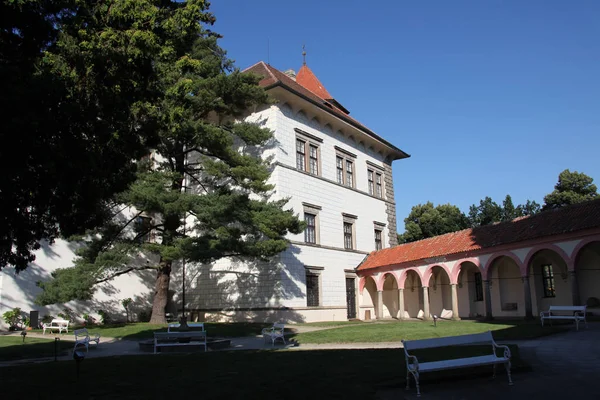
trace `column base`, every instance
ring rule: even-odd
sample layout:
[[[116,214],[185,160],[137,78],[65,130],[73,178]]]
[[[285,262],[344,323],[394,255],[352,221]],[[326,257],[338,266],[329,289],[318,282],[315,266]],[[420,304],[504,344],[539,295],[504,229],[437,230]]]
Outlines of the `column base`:
[[[455,321],[459,321],[462,319],[459,317],[454,317],[454,315],[451,319]]]

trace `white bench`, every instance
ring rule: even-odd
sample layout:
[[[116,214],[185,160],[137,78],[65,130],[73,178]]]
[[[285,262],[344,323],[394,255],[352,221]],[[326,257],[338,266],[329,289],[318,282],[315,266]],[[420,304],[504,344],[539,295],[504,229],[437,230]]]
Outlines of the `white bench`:
[[[466,335],[409,341],[402,340],[406,359],[407,377],[407,391],[410,387],[410,375],[414,376],[417,392],[417,396],[420,397],[419,377],[421,373],[452,369],[493,365],[493,373],[495,378],[497,364],[504,364],[507,372],[509,385],[513,384],[510,371],[511,367],[511,354],[510,349],[506,346],[496,344],[490,331],[483,333]],[[476,345],[485,344],[489,345],[489,354],[485,355],[429,362],[424,362],[420,363],[415,355],[409,353],[418,350],[454,346]],[[502,358],[496,355],[496,348],[502,348],[504,351]]]
[[[154,354],[157,354],[157,350],[159,347],[178,346],[183,346],[200,345],[204,346],[205,352],[207,351],[207,337],[205,331],[190,331],[186,332],[154,332]]]
[[[548,319],[552,325],[552,320],[573,320],[576,325],[576,330],[578,330],[580,320],[584,322],[587,329],[586,312],[587,306],[550,306],[548,311],[541,312],[540,317],[542,328],[544,325],[544,321]],[[556,314],[559,313],[571,313],[569,314]]]
[[[51,332],[57,329],[60,334],[64,331],[68,333],[68,329],[70,321],[68,320],[58,319],[54,319],[49,323],[44,323],[42,324],[43,332],[44,335],[47,329]]]
[[[189,328],[196,328],[194,329],[200,328],[201,331],[205,331],[204,324],[203,322],[188,322],[187,324]],[[180,323],[169,323],[168,326],[168,332],[171,332],[171,329],[174,328],[178,328],[180,327]]]
[[[285,324],[278,323],[274,323],[272,327],[262,329],[262,336],[265,341],[270,340],[274,346],[276,340],[280,338],[285,346],[286,342],[284,336]]]
[[[99,345],[100,338],[100,334],[95,334],[91,337],[86,328],[81,328],[83,329],[78,329],[74,331],[75,339],[74,352],[78,345],[84,345],[87,353],[89,350],[89,346],[90,342],[96,342],[96,345]]]

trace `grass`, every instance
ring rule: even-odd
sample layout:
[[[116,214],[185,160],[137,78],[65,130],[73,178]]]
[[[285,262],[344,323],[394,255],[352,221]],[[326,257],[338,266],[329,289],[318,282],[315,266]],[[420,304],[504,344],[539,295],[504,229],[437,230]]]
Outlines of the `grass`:
[[[7,398],[20,397],[26,392],[28,397],[34,398],[155,399],[178,396],[214,399],[261,399],[274,396],[283,399],[325,398],[330,399],[374,399],[379,388],[392,386],[400,388],[405,385],[405,365],[402,349],[372,349],[366,350],[295,351],[241,351],[197,353],[181,355],[133,356],[87,359],[81,363],[81,377],[77,380],[74,363],[70,361],[44,363],[2,369],[2,395]],[[483,374],[479,379],[491,379],[492,366],[484,368],[458,371],[462,378]],[[513,347],[514,371],[527,370],[527,366],[520,361],[517,347]],[[422,379],[423,385],[429,385],[446,376],[442,374],[423,374]],[[480,350],[475,347],[458,349],[461,355],[478,355]],[[499,378],[505,379],[502,368],[498,368]],[[52,390],[58,387],[62,390]]]
[[[348,343],[371,342],[397,342],[402,339],[411,340],[479,333],[492,330],[495,340],[507,341],[521,339],[529,339],[564,331],[572,326],[559,325],[542,327],[537,321],[486,322],[470,321],[438,321],[436,327],[431,321],[398,321],[387,323],[373,323],[351,324],[344,326],[296,334],[295,339],[302,343]]]
[[[24,344],[21,336],[0,336],[0,361],[8,361],[32,358],[37,358],[54,357],[55,346],[54,339],[46,339],[26,337]],[[72,348],[73,342],[58,341],[57,345],[58,355],[65,355]]]
[[[122,324],[101,325],[86,327],[90,333],[97,333],[104,337],[109,337],[130,340],[140,340],[153,338],[153,332],[167,332],[167,324],[132,323]],[[237,337],[258,335],[264,327],[271,326],[271,324],[261,323],[210,323],[205,323],[205,329],[209,337]],[[42,330],[33,330],[41,334]],[[70,335],[73,328],[70,328]]]

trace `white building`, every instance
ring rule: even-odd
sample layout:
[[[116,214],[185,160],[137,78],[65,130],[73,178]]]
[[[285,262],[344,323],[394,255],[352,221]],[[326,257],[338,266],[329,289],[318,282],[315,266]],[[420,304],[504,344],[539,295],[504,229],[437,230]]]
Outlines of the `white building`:
[[[211,265],[186,266],[186,307],[192,320],[286,320],[290,322],[306,322],[324,320],[344,320],[358,316],[358,281],[355,269],[371,251],[397,245],[395,203],[391,163],[409,156],[349,116],[349,112],[331,96],[307,66],[302,66],[297,75],[292,71],[281,72],[261,61],[245,71],[263,76],[260,83],[278,103],[253,113],[249,118],[271,129],[274,133],[274,146],[265,150],[264,156],[273,156],[273,170],[270,180],[274,185],[276,198],[290,198],[288,205],[309,225],[304,233],[288,237],[292,245],[270,263],[250,263],[223,259]],[[65,306],[35,307],[33,301],[39,290],[34,282],[47,278],[55,268],[71,266],[74,245],[59,240],[53,246],[46,246],[37,253],[37,260],[24,272],[16,276],[13,269],[5,268],[0,274],[0,314],[14,307],[20,307],[24,311],[39,310],[41,316],[47,314],[56,315]],[[149,271],[135,275],[122,276],[99,288],[92,302],[67,304],[79,317],[85,312],[95,313],[101,309],[110,313],[125,315],[119,300],[131,297],[138,312],[147,308],[151,299],[154,275]],[[175,313],[181,312],[181,268],[174,267],[171,283],[172,299],[167,310]]]

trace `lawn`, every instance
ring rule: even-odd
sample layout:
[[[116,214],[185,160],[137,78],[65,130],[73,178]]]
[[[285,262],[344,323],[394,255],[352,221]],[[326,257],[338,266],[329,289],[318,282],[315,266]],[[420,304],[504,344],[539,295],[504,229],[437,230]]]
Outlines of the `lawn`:
[[[126,324],[122,324],[102,325],[87,327],[90,333],[98,333],[103,337],[108,337],[131,340],[140,340],[153,338],[153,332],[167,332],[167,325],[143,323],[130,323]],[[205,329],[209,337],[237,337],[258,335],[264,327],[270,326],[273,324],[257,323],[210,323],[205,323]],[[34,330],[38,333],[42,330]]]
[[[405,368],[403,351],[399,349],[379,349],[373,350],[289,351],[239,351],[198,353],[182,355],[134,356],[88,359],[82,362],[80,380],[76,379],[74,361],[53,362],[2,369],[2,395],[7,398],[22,397],[24,392],[32,398],[157,399],[177,397],[196,397],[210,399],[263,399],[274,396],[280,399],[302,399],[311,398],[336,399],[375,399],[378,388],[391,386],[400,388],[405,385]],[[459,371],[461,378],[484,374],[477,379],[490,379],[492,371],[490,367]],[[432,385],[444,375],[422,375],[422,389],[425,393],[428,385]],[[513,346],[514,372],[528,369],[519,359],[518,349]],[[478,349],[459,348],[461,354],[478,355]],[[499,376],[505,380],[503,369],[499,369]]]
[[[37,358],[54,357],[55,349],[54,338],[46,339],[25,337],[25,344],[20,336],[8,336],[4,335],[0,337],[0,361],[8,361],[31,358]],[[57,356],[65,355],[73,346],[73,342],[58,341],[57,346]]]
[[[558,325],[541,327],[538,321],[515,321],[493,322],[465,321],[438,321],[436,326],[430,321],[398,321],[387,323],[368,323],[348,324],[312,332],[298,333],[294,338],[301,343],[348,343],[371,342],[397,342],[402,339],[409,340],[460,335],[485,332],[491,330],[495,339],[501,341],[524,339],[530,339],[571,329],[571,325]]]

